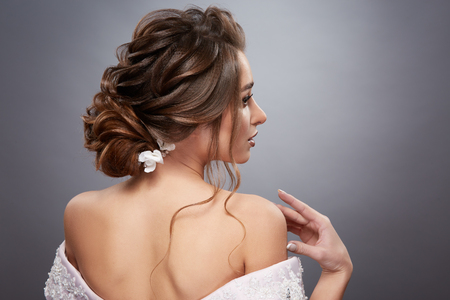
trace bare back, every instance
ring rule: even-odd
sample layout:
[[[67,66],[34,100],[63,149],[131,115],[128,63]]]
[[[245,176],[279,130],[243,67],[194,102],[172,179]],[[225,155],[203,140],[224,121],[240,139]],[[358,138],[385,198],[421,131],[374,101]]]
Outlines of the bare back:
[[[69,260],[81,273],[86,281],[97,294],[106,299],[198,299],[207,295],[229,281],[244,274],[269,266],[286,258],[286,226],[283,216],[273,204],[266,200],[257,196],[237,194],[231,197],[227,205],[228,210],[245,225],[245,231],[238,221],[226,213],[223,203],[230,192],[221,191],[214,200],[206,204],[190,207],[180,212],[174,223],[170,249],[168,253],[170,220],[178,209],[184,206],[202,201],[211,196],[213,190],[211,186],[202,181],[189,180],[184,177],[149,181],[142,175],[104,190],[84,193],[77,196],[68,204],[65,215],[66,250]],[[258,245],[258,252],[252,250]]]

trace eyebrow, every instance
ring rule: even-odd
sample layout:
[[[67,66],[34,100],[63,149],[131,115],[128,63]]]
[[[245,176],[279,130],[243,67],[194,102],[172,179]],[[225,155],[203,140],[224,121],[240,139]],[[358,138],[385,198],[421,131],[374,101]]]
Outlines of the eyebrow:
[[[242,89],[242,91],[245,91],[250,89],[254,86],[254,82],[253,81],[245,85]]]

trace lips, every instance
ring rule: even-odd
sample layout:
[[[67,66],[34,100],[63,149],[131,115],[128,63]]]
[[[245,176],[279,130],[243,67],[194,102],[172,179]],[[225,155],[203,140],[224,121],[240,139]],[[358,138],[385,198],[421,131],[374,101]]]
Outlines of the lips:
[[[255,141],[253,139],[258,133],[257,131],[253,136],[248,139],[248,141],[251,147],[254,147],[255,145]]]

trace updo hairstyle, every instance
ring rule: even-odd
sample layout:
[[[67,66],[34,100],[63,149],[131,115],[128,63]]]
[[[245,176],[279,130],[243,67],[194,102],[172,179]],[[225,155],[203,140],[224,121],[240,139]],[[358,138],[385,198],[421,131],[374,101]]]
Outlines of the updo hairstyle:
[[[104,72],[101,83],[101,91],[95,95],[83,118],[84,124],[85,146],[88,150],[96,152],[95,167],[111,177],[135,176],[142,171],[137,158],[141,151],[158,149],[157,139],[169,143],[179,142],[186,138],[200,125],[206,124],[211,127],[212,137],[209,152],[210,161],[217,158],[218,150],[218,137],[222,114],[228,106],[232,114],[233,122],[229,153],[235,166],[231,150],[238,131],[238,123],[240,69],[237,53],[245,49],[245,38],[243,30],[228,11],[214,7],[209,7],[204,11],[196,6],[185,11],[172,9],[160,10],[149,13],[139,22],[132,36],[132,41],[121,46],[117,50],[116,55],[119,61],[117,65],[109,67]]]

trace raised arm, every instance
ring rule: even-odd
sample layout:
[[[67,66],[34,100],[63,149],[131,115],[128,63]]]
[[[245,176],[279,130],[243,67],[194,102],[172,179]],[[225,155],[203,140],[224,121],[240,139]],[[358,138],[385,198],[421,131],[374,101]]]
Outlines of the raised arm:
[[[287,247],[289,251],[310,257],[318,262],[322,268],[322,274],[309,300],[338,300],[342,299],[346,288],[352,274],[353,266],[350,257],[346,248],[333,227],[329,219],[299,200],[283,191],[279,190],[278,194],[281,200],[292,207],[293,209],[285,207],[281,205],[277,205],[284,215],[287,221],[288,231],[292,232],[300,237],[301,241],[290,241]]]

